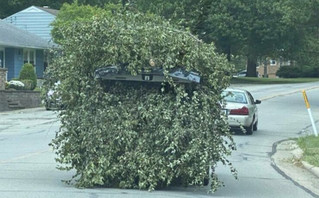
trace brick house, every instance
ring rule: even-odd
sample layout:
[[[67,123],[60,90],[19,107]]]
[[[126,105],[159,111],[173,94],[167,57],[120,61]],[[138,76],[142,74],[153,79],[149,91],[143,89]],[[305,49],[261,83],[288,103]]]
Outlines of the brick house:
[[[257,70],[259,77],[278,78],[276,74],[280,67],[285,66],[290,66],[292,62],[288,61],[276,60],[272,59],[272,60],[267,61],[267,63],[265,67],[265,63],[260,64],[257,68]]]

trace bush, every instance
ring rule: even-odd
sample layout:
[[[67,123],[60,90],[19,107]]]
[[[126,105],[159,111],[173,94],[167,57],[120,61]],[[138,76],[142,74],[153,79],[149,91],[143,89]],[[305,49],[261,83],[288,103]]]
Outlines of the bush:
[[[283,78],[292,78],[309,77],[319,77],[319,67],[301,66],[303,67],[297,66],[282,66],[284,67],[280,67],[276,75]]]
[[[302,69],[302,77],[319,77],[319,67],[305,66],[303,66]]]
[[[30,86],[30,90],[34,90],[37,84],[37,78],[34,68],[35,67],[31,64],[27,63],[25,64],[24,64],[21,70],[19,75],[19,79],[20,81],[23,80],[29,80],[33,83],[29,86],[28,84],[28,90]]]
[[[24,85],[24,89],[27,90],[34,90],[34,82],[31,80],[20,80],[20,83],[21,81]]]
[[[235,175],[235,171],[226,157],[230,155],[235,146],[225,117],[221,116],[221,108],[219,104],[222,90],[228,86],[231,76],[232,68],[224,56],[219,55],[215,50],[214,45],[203,43],[186,31],[178,30],[162,19],[154,16],[135,14],[126,11],[124,14],[114,14],[111,18],[102,16],[89,22],[80,22],[60,28],[65,37],[60,49],[57,51],[58,57],[54,59],[47,71],[49,76],[53,79],[59,79],[61,83],[57,90],[66,108],[60,112],[61,128],[51,145],[54,147],[58,156],[57,161],[63,165],[59,169],[66,170],[75,169],[77,186],[84,187],[90,187],[98,185],[109,187],[132,188],[147,189],[151,190],[169,185],[179,180],[185,185],[203,185],[204,180],[208,177],[208,168],[213,167],[211,189],[216,190],[220,183],[214,171],[217,161],[229,165]],[[151,69],[150,61],[155,62],[155,67],[163,69],[166,79],[165,83],[154,83],[101,81],[94,79],[94,71],[102,66],[113,64],[121,66],[121,71],[135,75]],[[168,75],[169,71],[175,68],[183,68],[189,71],[197,71],[201,76],[201,84],[176,84]],[[53,87],[54,80],[47,82],[47,87]]]
[[[282,66],[284,67],[280,67],[276,74],[278,76],[284,78],[296,78],[301,77],[301,72],[302,72],[300,68],[296,66]]]

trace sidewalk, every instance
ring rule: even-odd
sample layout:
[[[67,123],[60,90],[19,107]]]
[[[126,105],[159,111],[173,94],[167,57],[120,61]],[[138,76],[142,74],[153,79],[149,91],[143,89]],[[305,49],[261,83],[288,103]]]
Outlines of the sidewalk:
[[[311,165],[306,162],[300,160],[302,156],[302,151],[294,140],[285,140],[274,144],[273,149],[273,153],[271,157],[273,165],[283,176],[293,181],[297,185],[298,185],[308,192],[310,191],[318,196],[319,196],[319,168]]]

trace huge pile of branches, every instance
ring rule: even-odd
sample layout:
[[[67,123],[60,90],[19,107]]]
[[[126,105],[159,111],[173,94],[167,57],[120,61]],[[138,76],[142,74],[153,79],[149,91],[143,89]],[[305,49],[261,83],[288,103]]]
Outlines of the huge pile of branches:
[[[76,169],[74,177],[79,187],[97,186],[146,189],[151,190],[178,183],[186,185],[202,185],[208,177],[209,167],[212,176],[211,189],[216,190],[220,183],[213,170],[217,162],[228,164],[233,172],[234,169],[226,158],[234,148],[234,143],[225,118],[221,112],[221,91],[229,85],[231,68],[225,57],[216,53],[214,44],[205,44],[186,31],[177,29],[159,17],[128,12],[94,17],[92,20],[70,24],[59,29],[64,41],[56,53],[52,64],[48,69],[48,76],[61,82],[57,91],[60,95],[65,109],[60,112],[61,128],[52,144],[58,156],[57,161],[61,164],[60,168],[66,170]],[[94,78],[94,70],[107,65],[120,65],[122,70],[134,76],[154,68],[162,68],[167,79],[162,83],[111,81],[102,81]],[[187,71],[198,72],[201,77],[201,83],[188,85],[174,82],[167,74],[174,68],[182,68]]]

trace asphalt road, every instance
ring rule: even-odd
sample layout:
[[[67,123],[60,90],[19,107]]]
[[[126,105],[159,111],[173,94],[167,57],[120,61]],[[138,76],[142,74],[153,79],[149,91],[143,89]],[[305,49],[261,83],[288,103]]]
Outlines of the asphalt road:
[[[159,191],[151,192],[136,190],[108,189],[78,189],[60,181],[72,178],[73,172],[63,172],[56,169],[57,164],[54,160],[55,155],[48,145],[58,129],[59,125],[56,112],[46,111],[42,108],[0,113],[0,198],[41,197],[80,197],[90,198],[109,197],[150,197],[154,198],[161,197],[255,197],[276,197],[303,198],[314,197],[314,194],[283,175],[274,167],[270,156],[273,150],[273,144],[281,140],[295,137],[312,132],[311,126],[301,93],[301,89],[309,89],[307,92],[315,120],[319,120],[319,86],[316,82],[307,84],[283,85],[258,85],[254,86],[248,85],[236,85],[250,90],[256,99],[262,99],[262,103],[259,107],[259,130],[251,136],[236,134],[234,138],[238,148],[230,158],[238,172],[239,179],[235,180],[227,167],[219,165],[216,171],[221,180],[225,182],[225,187],[221,187],[215,194],[207,194],[208,187],[171,188]]]
[[[239,135],[235,135],[235,141],[238,147],[237,151],[233,153],[231,159],[239,174],[239,181],[233,180],[225,168],[218,169],[220,177],[225,183],[225,187],[219,190],[216,195],[223,197],[296,197],[313,197],[312,192],[307,192],[301,186],[297,185],[289,179],[281,175],[273,166],[270,156],[273,151],[273,144],[282,140],[297,137],[308,133],[311,134],[312,130],[309,118],[302,95],[301,90],[308,89],[307,93],[311,106],[315,120],[318,121],[319,117],[319,90],[315,82],[310,84],[286,85],[243,86],[250,91],[256,99],[262,99],[262,103],[259,107],[259,130],[251,136]]]

